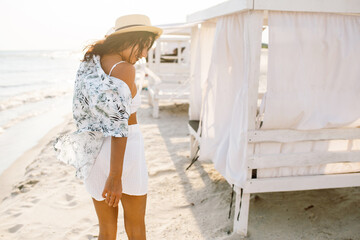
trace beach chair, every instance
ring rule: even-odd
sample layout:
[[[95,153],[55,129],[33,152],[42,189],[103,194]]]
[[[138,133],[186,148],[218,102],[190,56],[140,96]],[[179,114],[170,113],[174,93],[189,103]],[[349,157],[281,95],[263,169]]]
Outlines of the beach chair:
[[[149,102],[153,108],[153,117],[158,119],[159,113],[159,101],[161,100],[174,101],[175,100],[188,102],[190,93],[189,76],[190,69],[189,62],[189,56],[190,40],[189,36],[185,36],[177,37],[173,36],[171,37],[160,37],[157,41],[156,39],[155,47],[149,51],[147,67],[145,71],[147,75],[148,84]],[[165,49],[170,47],[174,51],[170,53],[166,53]]]
[[[216,30],[211,58],[211,62],[208,66],[208,76],[203,88],[201,115],[200,161],[211,159],[215,167],[234,188],[236,195],[234,221],[234,231],[243,236],[247,236],[250,201],[250,195],[256,193],[309,190],[331,188],[360,187],[360,109],[356,103],[360,101],[358,93],[360,89],[358,62],[360,62],[360,4],[353,2],[332,1],[326,5],[323,1],[268,1],[254,0],[252,1],[229,1],[211,8],[188,16],[188,21],[216,21]],[[262,96],[262,100],[259,108],[259,85],[261,45],[261,34],[264,24],[268,26],[270,31],[266,94]]]

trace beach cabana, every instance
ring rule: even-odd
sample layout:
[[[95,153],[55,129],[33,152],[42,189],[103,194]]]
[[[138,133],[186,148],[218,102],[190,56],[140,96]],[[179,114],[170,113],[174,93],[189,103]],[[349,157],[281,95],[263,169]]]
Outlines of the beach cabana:
[[[190,79],[191,83],[190,108],[189,112],[192,155],[193,156],[198,143],[200,147],[199,161],[212,161],[216,170],[221,173],[236,192],[234,223],[234,231],[242,235],[247,236],[250,195],[256,193],[306,190],[360,186],[360,38],[360,2],[356,0],[230,0],[216,6],[188,15],[187,21],[201,23],[192,28],[191,65]],[[265,25],[269,31],[268,50],[261,50],[262,42],[262,32]]]
[[[157,118],[159,113],[159,100],[175,100],[188,102],[190,91],[189,75],[190,73],[190,32],[192,24],[173,24],[160,26],[164,31],[162,36],[158,39],[156,41],[153,48],[149,49],[147,66],[146,66],[145,71],[147,75],[148,83],[149,102],[153,108],[153,117]]]

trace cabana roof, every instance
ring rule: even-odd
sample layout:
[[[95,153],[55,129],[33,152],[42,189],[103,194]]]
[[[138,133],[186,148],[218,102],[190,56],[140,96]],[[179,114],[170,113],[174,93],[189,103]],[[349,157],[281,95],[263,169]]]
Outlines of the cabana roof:
[[[325,0],[327,1],[319,0],[230,0],[214,6],[191,14],[187,16],[187,22],[191,23],[194,22],[198,22],[210,20],[217,17],[231,14],[238,12],[249,10],[260,10],[283,11],[312,12],[327,12],[347,14],[353,14],[360,15],[360,5],[359,0]]]
[[[178,23],[162,25],[158,25],[156,26],[163,29],[163,35],[175,35],[182,36],[180,35],[186,36],[190,36],[192,27],[198,24],[197,22],[194,22],[190,23]]]

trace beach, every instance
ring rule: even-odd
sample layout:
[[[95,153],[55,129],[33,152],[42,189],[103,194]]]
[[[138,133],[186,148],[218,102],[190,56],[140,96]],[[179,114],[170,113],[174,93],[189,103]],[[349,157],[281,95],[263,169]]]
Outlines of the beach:
[[[80,60],[79,52],[67,50],[60,51],[54,50],[47,51],[0,51],[0,158],[0,174],[25,153],[34,147],[49,131],[62,123],[68,114],[71,114],[72,102],[72,95],[74,80]]]
[[[143,102],[138,112],[138,119],[144,138],[146,159],[148,167],[149,183],[146,218],[147,239],[243,239],[232,233],[234,213],[234,203],[232,206],[231,217],[228,219],[232,188],[215,169],[212,163],[196,162],[189,170],[185,170],[189,163],[189,136],[187,127],[188,115],[188,104],[164,103],[160,105],[160,118],[154,119],[151,115],[152,110],[147,101],[147,91],[142,91]],[[45,239],[59,240],[68,239],[98,239],[98,221],[92,201],[83,184],[75,176],[75,169],[60,162],[56,159],[52,144],[58,135],[73,131],[76,127],[71,115],[67,115],[64,122],[49,131],[36,146],[26,152],[0,175],[0,239],[8,240]],[[248,239],[337,239],[350,240],[360,239],[360,188],[343,188],[303,191],[251,194]],[[122,209],[120,205],[118,221],[118,239],[127,239],[124,229]]]
[[[175,7],[171,1],[35,1],[4,1],[0,2],[0,25],[3,30],[0,47],[0,240],[99,240],[99,222],[92,198],[82,179],[76,177],[76,168],[58,159],[54,146],[60,136],[78,131],[95,129],[107,135],[123,135],[128,132],[122,121],[128,118],[131,124],[134,110],[143,137],[140,142],[144,149],[148,178],[145,223],[147,240],[360,240],[360,108],[356,102],[360,102],[360,0],[314,0],[310,1],[256,0],[232,0],[182,1]],[[62,155],[87,165],[86,158],[98,150],[91,140],[76,145],[80,138],[70,138],[58,147],[75,151]],[[116,240],[128,240],[125,228],[123,207],[119,201]],[[127,152],[127,170],[141,171],[131,163],[135,154]],[[141,203],[130,201],[126,216],[137,217],[134,205]],[[100,234],[109,236],[114,225],[102,220],[107,229]],[[123,171],[133,180],[139,180],[129,171]],[[138,101],[135,88],[143,100]],[[100,151],[108,156],[112,151]]]

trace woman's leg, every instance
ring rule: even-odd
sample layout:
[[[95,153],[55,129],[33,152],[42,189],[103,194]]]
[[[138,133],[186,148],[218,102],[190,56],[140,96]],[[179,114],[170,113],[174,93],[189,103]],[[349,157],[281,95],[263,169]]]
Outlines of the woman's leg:
[[[128,195],[123,193],[121,200],[124,211],[124,215],[125,229],[129,240],[146,240],[145,217],[146,203],[147,195],[138,196]]]
[[[92,198],[98,218],[99,222],[99,240],[116,240],[117,230],[118,208],[119,207],[113,207],[108,205],[105,201],[106,200],[100,201],[98,201],[93,198]]]

